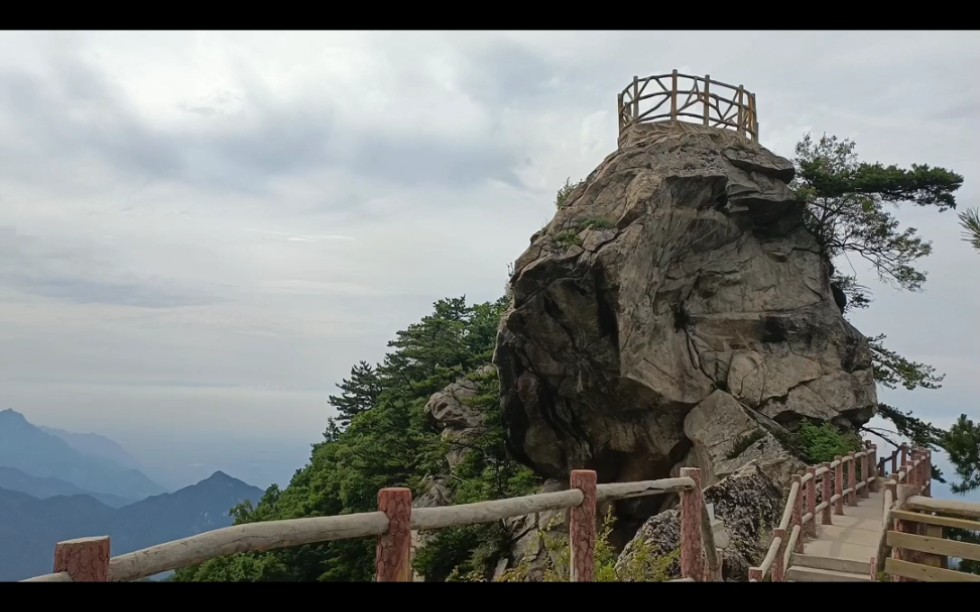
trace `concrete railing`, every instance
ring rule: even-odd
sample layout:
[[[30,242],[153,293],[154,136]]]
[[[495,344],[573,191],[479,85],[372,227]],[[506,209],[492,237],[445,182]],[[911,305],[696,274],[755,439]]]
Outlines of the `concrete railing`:
[[[411,532],[490,522],[552,510],[569,510],[570,581],[590,582],[595,580],[595,554],[598,502],[672,493],[680,494],[681,583],[721,580],[721,556],[714,543],[713,530],[700,485],[700,471],[695,468],[681,468],[680,477],[637,482],[597,484],[596,472],[589,470],[575,470],[571,473],[570,489],[563,491],[446,507],[412,508],[412,492],[406,488],[387,488],[378,492],[378,511],[346,515],[250,523],[223,528],[114,557],[110,557],[110,538],[95,537],[59,542],[55,548],[54,573],[26,579],[32,582],[131,581],[201,563],[211,558],[240,553],[257,552],[315,543],[362,537],[376,537],[376,580],[380,582],[411,581]]]

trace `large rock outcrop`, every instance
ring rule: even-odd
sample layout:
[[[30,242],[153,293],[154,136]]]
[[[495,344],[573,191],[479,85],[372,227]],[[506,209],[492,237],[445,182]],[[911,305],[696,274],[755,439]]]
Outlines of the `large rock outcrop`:
[[[779,523],[783,509],[783,496],[780,489],[757,464],[751,461],[703,492],[706,503],[713,504],[715,517],[722,520],[729,541],[727,547],[722,550],[722,571],[724,579],[730,581],[746,581],[749,567],[760,564],[767,551],[773,527]],[[653,516],[645,522],[621,553],[616,565],[617,573],[635,580],[646,578],[650,569],[646,564],[668,558],[680,549],[680,518],[678,509],[672,509]],[[679,565],[675,563],[665,571],[670,578],[679,578]]]
[[[620,147],[574,190],[549,224],[533,236],[530,247],[516,260],[511,285],[514,300],[501,325],[494,359],[501,381],[503,412],[512,453],[543,475],[564,480],[570,468],[596,468],[601,482],[664,478],[681,465],[701,466],[706,486],[752,460],[777,476],[791,474],[800,465],[783,451],[770,432],[795,428],[803,419],[853,424],[869,421],[877,404],[867,340],[844,320],[831,291],[828,263],[803,225],[803,208],[786,185],[793,175],[793,164],[763,148],[743,142],[731,132],[686,124],[653,124],[633,127],[620,138]]]

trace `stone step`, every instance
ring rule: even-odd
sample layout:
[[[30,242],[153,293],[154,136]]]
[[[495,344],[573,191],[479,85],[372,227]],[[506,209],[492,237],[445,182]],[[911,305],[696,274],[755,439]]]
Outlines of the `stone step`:
[[[785,577],[786,581],[803,582],[871,582],[870,575],[853,573],[798,566],[792,566],[786,572]]]
[[[796,566],[856,574],[861,575],[870,575],[870,561],[864,562],[849,559],[833,558],[821,556],[804,554],[792,554],[791,566]]]

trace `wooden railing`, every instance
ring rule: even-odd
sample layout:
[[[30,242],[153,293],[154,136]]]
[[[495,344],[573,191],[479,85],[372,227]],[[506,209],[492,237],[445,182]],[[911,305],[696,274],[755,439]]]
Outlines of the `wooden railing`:
[[[773,532],[771,541],[763,560],[760,565],[749,569],[749,582],[762,582],[768,577],[773,582],[783,581],[793,553],[803,553],[806,536],[816,537],[818,514],[821,525],[833,525],[833,516],[844,515],[844,506],[856,506],[859,498],[867,498],[871,491],[877,491],[878,481],[877,470],[870,467],[880,465],[876,460],[877,446],[867,443],[865,450],[835,457],[833,461],[810,467],[793,479],[780,522]],[[906,452],[902,449],[896,449],[896,453]]]
[[[951,500],[934,499],[930,497],[931,467],[928,451],[917,451],[910,469],[901,471],[886,484],[883,527],[875,573],[883,572],[895,581],[980,582],[980,575],[952,570],[948,566],[950,557],[980,562],[980,545],[944,539],[944,528],[953,528],[980,533],[980,505]]]
[[[376,581],[411,581],[411,532],[490,522],[552,510],[569,510],[570,581],[590,582],[595,580],[595,548],[597,533],[597,504],[602,501],[618,500],[670,493],[680,494],[680,516],[681,578],[673,582],[721,581],[721,556],[715,545],[712,528],[700,485],[700,471],[695,468],[681,468],[680,477],[638,482],[597,484],[596,473],[590,470],[572,471],[569,490],[462,505],[413,509],[411,490],[406,488],[387,488],[378,492],[378,511],[347,515],[249,523],[216,530],[110,558],[110,541],[108,537],[83,538],[58,543],[55,548],[54,573],[26,579],[33,582],[131,581],[197,564],[215,557],[376,535]]]
[[[618,96],[618,114],[620,135],[633,124],[666,121],[675,122],[681,120],[700,123],[704,126],[735,130],[740,137],[747,138],[754,143],[758,143],[759,127],[755,95],[749,92],[741,85],[735,86],[713,80],[707,74],[703,77],[678,73],[676,69],[672,73],[641,78],[634,76],[632,82]]]

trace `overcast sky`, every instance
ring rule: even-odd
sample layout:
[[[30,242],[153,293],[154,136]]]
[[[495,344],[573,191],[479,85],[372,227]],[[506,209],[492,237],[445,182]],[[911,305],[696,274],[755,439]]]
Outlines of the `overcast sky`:
[[[636,76],[678,69],[744,85],[757,94],[762,145],[787,157],[806,130],[856,139],[862,158],[905,165],[916,162],[948,167],[965,175],[960,206],[980,205],[980,81],[970,76],[980,64],[980,41],[973,32],[259,32],[154,32],[0,32],[0,407],[19,410],[35,423],[110,435],[171,481],[225,469],[260,486],[287,479],[306,459],[329,414],[325,399],[356,360],[379,361],[395,331],[421,318],[440,297],[464,295],[482,302],[502,295],[508,267],[552,214],[555,190],[567,179],[582,178],[616,147],[616,93]],[[942,391],[882,393],[883,400],[924,413],[945,426],[963,411],[980,418],[980,277],[980,256],[961,240],[955,214],[916,210],[900,215],[934,243],[925,291],[913,296],[878,286],[861,260],[852,265],[878,297],[871,311],[852,317],[867,335],[887,333],[891,346],[948,374]]]

